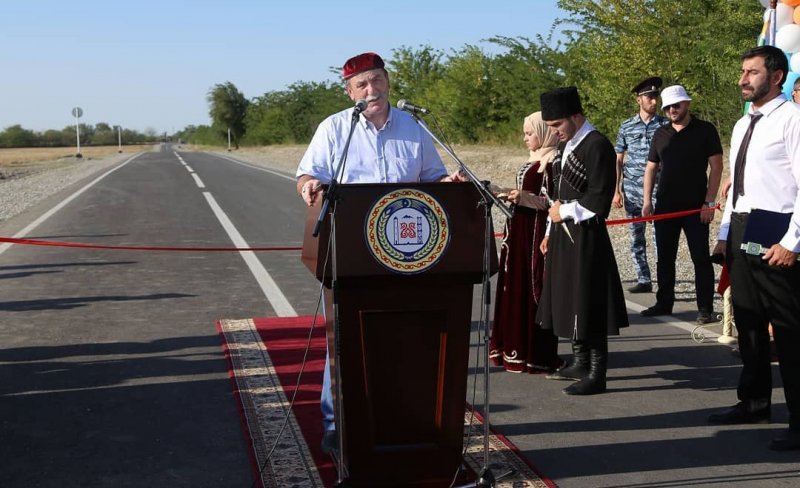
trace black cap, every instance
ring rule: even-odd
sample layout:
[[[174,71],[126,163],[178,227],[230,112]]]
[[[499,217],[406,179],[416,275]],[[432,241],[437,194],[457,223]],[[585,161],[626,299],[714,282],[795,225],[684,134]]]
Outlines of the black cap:
[[[570,86],[555,89],[541,94],[540,97],[541,110],[543,120],[548,121],[565,118],[583,112],[579,95],[576,87]]]
[[[657,95],[660,93],[660,89],[663,83],[662,79],[659,77],[651,77],[642,81],[633,88],[632,92],[638,96],[643,95],[649,94],[653,93]]]

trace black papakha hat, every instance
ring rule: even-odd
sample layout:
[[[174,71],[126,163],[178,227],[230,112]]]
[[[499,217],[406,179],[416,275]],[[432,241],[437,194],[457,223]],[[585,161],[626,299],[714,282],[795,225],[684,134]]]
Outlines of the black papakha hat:
[[[540,97],[541,110],[543,120],[550,121],[565,118],[583,112],[579,94],[575,86],[557,88],[541,94]]]
[[[654,93],[657,95],[660,93],[660,89],[663,83],[662,79],[659,77],[651,77],[642,81],[634,87],[632,88],[632,92],[638,96]]]

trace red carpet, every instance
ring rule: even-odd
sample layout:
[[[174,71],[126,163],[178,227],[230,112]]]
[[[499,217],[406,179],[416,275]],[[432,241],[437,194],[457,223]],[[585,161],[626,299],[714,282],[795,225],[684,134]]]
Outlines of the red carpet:
[[[217,325],[229,364],[231,380],[240,410],[243,433],[249,446],[254,475],[262,487],[315,487],[332,486],[336,479],[336,471],[330,458],[322,453],[319,446],[322,435],[322,427],[319,400],[325,356],[324,325],[321,317],[315,326],[294,404],[290,406],[309,339],[313,316],[220,320]],[[519,456],[516,448],[503,436],[491,435],[490,440],[490,466],[496,477],[513,469],[513,474],[498,481],[496,487],[556,487],[553,482],[540,476]],[[465,434],[469,433],[465,463],[478,472],[483,465],[483,427],[479,415],[472,416],[465,412]],[[288,421],[281,434],[281,429],[288,417]]]

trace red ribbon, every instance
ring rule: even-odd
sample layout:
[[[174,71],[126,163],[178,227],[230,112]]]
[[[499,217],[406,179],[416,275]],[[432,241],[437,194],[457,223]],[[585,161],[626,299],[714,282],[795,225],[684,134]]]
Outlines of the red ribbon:
[[[227,247],[166,247],[142,246],[98,245],[69,242],[50,241],[46,240],[12,238],[0,237],[0,243],[6,243],[39,246],[74,248],[117,250],[144,251],[194,252],[236,252],[245,251],[260,252],[283,251],[295,251],[302,250],[302,247],[255,247],[249,248]],[[676,218],[706,211],[720,210],[720,206],[718,206],[650,216],[607,221],[605,225],[609,226]],[[503,233],[495,233],[495,237],[502,237]]]
[[[714,207],[704,207],[699,209],[695,209],[656,215],[638,217],[605,221],[607,226],[611,226],[660,220],[682,217],[702,212],[721,210],[719,203]],[[502,237],[504,233],[495,233],[495,237]]]

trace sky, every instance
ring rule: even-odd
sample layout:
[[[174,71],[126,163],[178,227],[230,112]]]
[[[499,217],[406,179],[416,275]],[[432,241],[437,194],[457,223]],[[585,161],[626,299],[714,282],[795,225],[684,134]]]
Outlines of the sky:
[[[390,2],[370,2],[343,0],[5,0],[0,3],[0,130],[15,124],[34,131],[59,130],[76,122],[71,113],[74,106],[84,110],[80,122],[95,125],[100,122],[144,132],[149,130],[172,133],[190,125],[210,124],[206,95],[214,85],[230,81],[249,99],[270,91],[283,90],[295,82],[337,80],[330,68],[361,52],[374,51],[389,59],[393,48],[428,46],[448,52],[471,43],[494,53],[500,48],[481,41],[495,35],[535,39],[536,34],[547,35],[555,19],[566,17],[553,0],[494,0],[489,2],[441,0]]]

